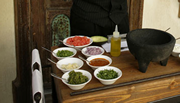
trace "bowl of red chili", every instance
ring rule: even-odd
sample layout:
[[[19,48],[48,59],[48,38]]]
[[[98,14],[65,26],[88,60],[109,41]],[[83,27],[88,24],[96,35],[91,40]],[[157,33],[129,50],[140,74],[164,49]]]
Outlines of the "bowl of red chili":
[[[68,37],[63,40],[63,44],[66,46],[70,47],[74,47],[75,46],[77,48],[82,48],[90,45],[94,42],[93,41],[90,37],[84,36],[70,36],[72,37]]]
[[[95,70],[100,67],[107,66],[108,66],[112,63],[112,59],[109,57],[105,55],[94,55],[96,56],[92,56],[88,57],[86,63],[94,70]],[[87,62],[88,61],[90,62]]]

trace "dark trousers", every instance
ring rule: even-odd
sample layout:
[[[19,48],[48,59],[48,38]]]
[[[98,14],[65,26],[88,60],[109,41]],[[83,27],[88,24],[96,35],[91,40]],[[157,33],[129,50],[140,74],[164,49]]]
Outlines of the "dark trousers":
[[[89,37],[97,35],[99,36],[103,36],[107,37],[107,35],[112,35],[115,29],[115,26],[116,24],[110,20],[107,23],[104,27],[100,26],[97,24],[95,24],[87,20],[81,18],[77,15],[72,12],[71,13],[70,19],[71,29],[71,36],[78,35],[82,35],[89,36]],[[122,23],[118,25],[119,29],[118,29],[121,34],[124,33],[125,33],[129,32],[129,28],[128,15],[120,22]]]

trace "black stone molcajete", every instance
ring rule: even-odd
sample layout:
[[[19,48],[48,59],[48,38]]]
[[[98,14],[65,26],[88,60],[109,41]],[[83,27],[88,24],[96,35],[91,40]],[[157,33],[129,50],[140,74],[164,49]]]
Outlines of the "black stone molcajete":
[[[146,72],[148,66],[151,61],[154,62],[160,62],[162,66],[166,66],[168,59],[171,54],[175,44],[175,38],[170,34],[164,31],[153,29],[137,29],[132,31],[131,31],[127,34],[126,39],[127,37],[127,42],[129,49],[129,50],[135,57],[138,61],[139,66],[139,70],[144,73]]]

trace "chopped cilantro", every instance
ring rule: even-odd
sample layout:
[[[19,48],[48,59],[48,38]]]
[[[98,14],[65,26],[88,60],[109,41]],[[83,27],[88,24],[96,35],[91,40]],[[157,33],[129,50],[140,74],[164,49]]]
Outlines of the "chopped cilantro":
[[[58,50],[57,55],[59,57],[68,57],[74,54],[72,51],[66,50],[60,50],[62,51]]]
[[[113,70],[109,70],[105,69],[106,70],[102,70],[97,74],[97,78],[98,77],[102,79],[113,79],[118,77],[118,73],[117,72]]]
[[[84,75],[80,72],[75,72],[74,70],[69,73],[68,83],[71,84],[80,84],[84,83],[88,81],[88,77]]]

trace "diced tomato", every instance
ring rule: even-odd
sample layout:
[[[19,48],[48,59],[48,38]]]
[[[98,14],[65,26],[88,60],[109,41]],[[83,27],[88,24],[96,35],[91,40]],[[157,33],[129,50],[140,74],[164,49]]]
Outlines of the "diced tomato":
[[[86,45],[90,43],[90,39],[84,36],[84,37],[79,36],[75,36],[71,38],[68,38],[66,42],[68,45],[81,46]]]

